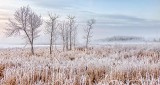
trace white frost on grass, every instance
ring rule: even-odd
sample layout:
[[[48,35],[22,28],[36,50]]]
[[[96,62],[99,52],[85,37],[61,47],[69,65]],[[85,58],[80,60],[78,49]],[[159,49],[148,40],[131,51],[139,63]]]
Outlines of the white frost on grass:
[[[156,51],[160,51],[157,46],[132,45],[127,47],[128,46],[114,45],[110,45],[108,46],[100,47],[96,47],[96,48],[88,52],[88,54],[84,52],[78,51],[60,52],[56,51],[54,52],[54,56],[50,56],[48,52],[47,48],[37,48],[37,55],[33,56],[29,56],[28,49],[22,50],[24,49],[12,49],[0,50],[0,64],[5,65],[5,68],[3,72],[4,77],[1,79],[0,84],[3,84],[9,81],[10,77],[12,81],[15,77],[16,84],[21,85],[38,85],[43,84],[47,85],[49,84],[72,85],[76,85],[77,82],[82,85],[86,85],[87,81],[91,81],[88,83],[93,84],[92,77],[91,79],[92,75],[87,72],[91,71],[98,71],[96,72],[105,70],[105,74],[106,78],[101,79],[98,81],[95,80],[94,84],[101,85],[107,85],[109,84],[108,80],[112,79],[112,75],[118,72],[122,72],[120,73],[127,72],[130,76],[129,72],[134,71],[138,73],[144,70],[149,72],[144,75],[149,75],[149,77],[152,76],[152,78],[143,78],[143,74],[139,80],[143,81],[147,79],[153,80],[158,80],[160,77],[156,78],[155,79],[155,75],[149,73],[151,72],[148,71],[153,70],[153,71],[156,69],[160,70],[160,57],[158,57],[157,56]],[[145,53],[144,54],[140,56],[138,55],[141,51]],[[118,83],[124,83],[124,81],[119,80]],[[150,51],[152,55],[153,56],[148,56]],[[160,84],[160,82],[157,81],[156,84]],[[141,83],[144,85],[147,83],[143,82]],[[156,57],[158,58],[156,60],[155,57]],[[156,75],[156,76],[160,76],[160,75]],[[91,78],[88,80],[86,79]],[[106,77],[108,76],[109,78]],[[100,78],[102,77],[97,77]]]

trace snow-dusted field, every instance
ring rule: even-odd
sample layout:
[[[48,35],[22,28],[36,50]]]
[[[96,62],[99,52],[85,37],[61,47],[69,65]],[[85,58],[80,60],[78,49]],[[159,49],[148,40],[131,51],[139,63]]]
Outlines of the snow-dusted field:
[[[86,51],[80,50],[63,52],[59,49],[54,51],[53,55],[49,55],[49,51],[48,48],[41,47],[35,49],[37,53],[32,57],[28,48],[24,49],[20,48],[0,49],[0,85],[160,85],[160,45],[156,44],[150,45],[152,44],[136,44],[128,45],[130,44],[114,45],[115,44],[109,45],[103,45],[97,46],[90,50]]]

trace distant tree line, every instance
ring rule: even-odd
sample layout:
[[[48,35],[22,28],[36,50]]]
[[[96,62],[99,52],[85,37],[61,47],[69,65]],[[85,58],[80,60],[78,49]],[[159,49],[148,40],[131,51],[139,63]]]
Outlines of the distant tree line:
[[[105,38],[107,39],[102,39],[102,41],[145,41],[145,39],[141,37],[131,36],[112,36],[114,37]]]
[[[63,51],[74,50],[77,44],[77,33],[78,26],[76,21],[76,17],[74,16],[69,15],[65,20],[59,20],[59,16],[55,14],[53,15],[52,13],[48,13],[48,18],[50,18],[46,21],[43,20],[41,16],[36,13],[28,6],[23,6],[15,11],[14,15],[14,19],[9,19],[8,28],[6,28],[6,33],[8,36],[19,35],[24,37],[26,41],[26,44],[30,44],[31,48],[31,52],[33,56],[34,54],[34,42],[36,38],[40,36],[41,29],[40,31],[39,27],[44,23],[45,25],[45,29],[46,33],[50,35],[49,37],[50,41],[49,49],[50,53],[51,54],[52,54],[54,47],[53,48],[53,44],[54,46],[59,34],[61,41],[62,39]],[[91,19],[87,21],[86,26],[84,29],[85,34],[84,37],[86,43],[85,44],[85,49],[88,49],[89,41],[90,43],[90,38],[92,37],[92,33],[93,25],[95,24],[95,20],[93,19]]]

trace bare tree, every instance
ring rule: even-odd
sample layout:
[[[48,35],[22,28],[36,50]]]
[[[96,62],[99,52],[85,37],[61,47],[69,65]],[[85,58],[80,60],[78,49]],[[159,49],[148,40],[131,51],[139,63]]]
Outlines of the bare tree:
[[[73,44],[73,40],[72,42],[73,38],[72,40],[73,36],[73,31],[77,26],[75,24],[76,20],[75,22],[75,16],[68,16],[67,20],[68,18],[69,28],[69,50],[72,50]]]
[[[19,34],[19,35],[22,34],[23,36],[23,33],[25,37],[31,46],[31,52],[34,56],[34,46],[33,48],[34,41],[38,36],[38,35],[40,31],[40,30],[37,29],[42,25],[42,21],[41,16],[39,16],[35,13],[33,12],[29,6],[26,7],[22,7],[15,12],[14,16],[14,20],[9,19],[8,28],[6,28],[7,32],[6,32],[8,36],[16,35]]]
[[[69,43],[67,41],[68,37],[67,39],[68,35],[67,36],[68,32],[68,23],[65,21],[64,21],[59,24],[60,26],[59,25],[60,35],[62,39],[63,48],[63,52],[64,50],[68,50],[68,47],[67,49],[68,45],[67,43]]]
[[[86,40],[85,48],[88,49],[88,45],[90,41],[91,36],[92,38],[91,31],[93,28],[94,23],[95,25],[95,20],[93,19],[91,19],[87,21],[87,26],[84,30],[86,34],[84,37]]]
[[[58,25],[57,20],[59,17],[59,16],[55,14],[56,15],[48,14],[49,18],[49,19],[46,23],[46,28],[47,26],[46,30],[48,34],[49,32],[50,36],[50,54],[52,54],[53,46],[54,42],[55,44],[56,36],[56,32]]]

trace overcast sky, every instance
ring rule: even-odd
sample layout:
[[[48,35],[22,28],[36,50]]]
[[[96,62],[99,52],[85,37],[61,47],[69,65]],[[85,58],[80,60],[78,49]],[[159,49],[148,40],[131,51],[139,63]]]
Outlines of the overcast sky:
[[[58,14],[63,18],[65,18],[67,14],[68,15],[73,15],[77,17],[77,21],[79,25],[79,39],[82,38],[83,32],[82,28],[83,30],[84,25],[88,19],[92,18],[96,19],[96,23],[95,28],[93,32],[93,39],[98,39],[105,38],[109,36],[115,36],[120,35],[127,36],[125,35],[132,36],[137,36],[149,38],[150,37],[160,37],[160,0],[0,0],[0,34],[1,40],[0,38],[1,43],[3,41],[8,42],[7,38],[6,40],[3,33],[5,31],[3,30],[6,26],[7,19],[13,17],[15,10],[22,6],[26,6],[28,5],[36,12],[40,14],[43,18],[45,21],[47,18],[47,13],[50,12]],[[43,41],[43,37],[45,37],[46,36],[42,36],[41,38]]]

